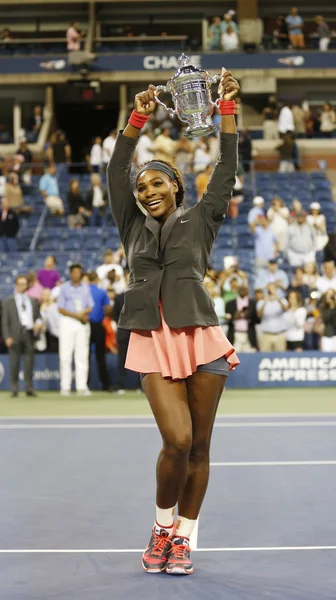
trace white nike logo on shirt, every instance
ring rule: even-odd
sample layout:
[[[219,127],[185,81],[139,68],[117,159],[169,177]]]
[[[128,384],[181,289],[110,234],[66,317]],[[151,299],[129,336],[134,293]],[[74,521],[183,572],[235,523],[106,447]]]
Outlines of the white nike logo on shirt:
[[[185,223],[191,220],[189,219],[187,220],[181,220],[181,223]]]

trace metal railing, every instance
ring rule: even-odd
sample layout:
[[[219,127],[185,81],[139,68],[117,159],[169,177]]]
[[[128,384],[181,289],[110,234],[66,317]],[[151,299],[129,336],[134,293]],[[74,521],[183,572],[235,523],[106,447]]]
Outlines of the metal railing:
[[[34,251],[41,231],[46,219],[46,217],[48,213],[48,207],[45,205],[43,209],[39,220],[36,228],[31,242],[29,248],[30,251]]]

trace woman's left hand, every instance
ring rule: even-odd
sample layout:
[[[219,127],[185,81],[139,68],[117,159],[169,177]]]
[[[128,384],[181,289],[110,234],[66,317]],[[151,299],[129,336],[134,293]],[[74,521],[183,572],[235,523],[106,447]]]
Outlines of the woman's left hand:
[[[224,67],[223,67],[220,81],[218,89],[218,93],[221,99],[226,100],[234,100],[238,94],[240,89],[239,83],[232,76],[231,71],[226,71]]]

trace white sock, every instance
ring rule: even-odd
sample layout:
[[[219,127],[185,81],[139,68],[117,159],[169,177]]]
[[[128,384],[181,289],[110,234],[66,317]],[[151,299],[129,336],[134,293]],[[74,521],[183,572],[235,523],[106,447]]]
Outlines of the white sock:
[[[155,525],[166,530],[170,535],[173,531],[174,525],[174,518],[175,506],[167,509],[162,509],[156,505],[156,521]]]
[[[196,518],[195,520],[189,519],[178,515],[177,520],[177,524],[176,531],[173,539],[182,537],[187,539],[189,540],[196,523]]]

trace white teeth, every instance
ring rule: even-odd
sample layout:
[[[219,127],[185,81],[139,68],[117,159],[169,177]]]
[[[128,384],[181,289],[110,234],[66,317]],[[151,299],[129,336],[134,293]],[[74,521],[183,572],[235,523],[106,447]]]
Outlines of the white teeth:
[[[150,203],[149,202],[149,206],[153,206],[158,204],[162,201],[158,200],[160,201],[154,201]]]

